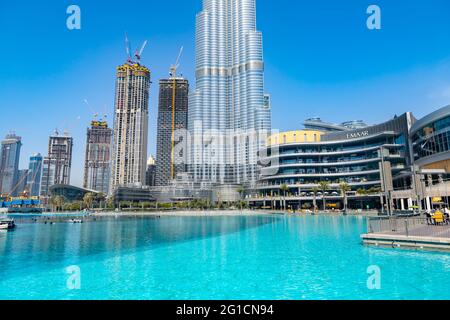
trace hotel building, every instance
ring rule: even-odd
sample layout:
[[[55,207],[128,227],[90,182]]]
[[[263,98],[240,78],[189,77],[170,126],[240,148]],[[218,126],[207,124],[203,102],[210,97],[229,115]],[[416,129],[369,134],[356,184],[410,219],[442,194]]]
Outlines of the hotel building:
[[[237,184],[254,185],[258,177],[257,153],[259,148],[264,146],[266,137],[271,128],[271,120],[270,97],[264,93],[264,71],[262,33],[256,29],[256,0],[203,0],[203,10],[197,15],[196,28],[196,89],[191,92],[189,99],[189,130],[193,141],[190,158],[190,171],[195,182],[211,184]]]
[[[108,194],[110,181],[110,168],[112,135],[112,131],[108,126],[107,121],[97,121],[95,120],[91,122],[91,127],[87,129],[87,135],[84,172],[84,178],[83,187],[91,190],[95,190],[106,195]]]
[[[130,60],[117,68],[116,92],[115,101],[115,113],[113,147],[110,191],[110,195],[116,187],[129,185],[140,186],[145,185],[146,163],[147,157],[149,102],[150,70],[144,66]]]

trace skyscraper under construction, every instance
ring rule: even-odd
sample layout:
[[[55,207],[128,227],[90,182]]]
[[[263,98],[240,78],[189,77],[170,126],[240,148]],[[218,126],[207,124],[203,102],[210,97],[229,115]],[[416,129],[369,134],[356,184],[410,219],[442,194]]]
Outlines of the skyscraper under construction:
[[[73,139],[67,132],[63,135],[61,135],[56,131],[49,139],[48,156],[44,158],[43,165],[41,191],[41,197],[46,198],[50,196],[50,187],[58,184],[69,185],[71,172],[72,159]]]
[[[107,195],[109,190],[110,178],[110,160],[112,133],[112,129],[109,128],[107,122],[95,120],[91,122],[91,127],[87,129],[87,137],[86,146],[84,180],[83,185],[85,188],[97,191]]]
[[[180,77],[171,77],[173,78],[159,80],[159,104],[158,113],[157,136],[157,152],[156,175],[156,186],[168,186],[170,182],[176,178],[177,174],[182,173],[186,171],[186,165],[185,161],[177,161],[177,159],[185,157],[182,155],[175,155],[175,142],[172,137],[173,131],[180,130],[187,130],[188,120],[188,103],[189,85],[188,80]],[[173,98],[175,93],[175,100]],[[177,152],[184,152],[182,150]]]
[[[112,164],[111,173],[111,186],[109,192],[112,193],[118,186],[141,186],[145,184],[146,164],[147,156],[149,91],[151,74],[149,69],[139,63],[143,48],[140,53],[136,53],[137,60],[133,61],[129,56],[127,62],[117,68],[117,72],[115,102],[115,113]]]

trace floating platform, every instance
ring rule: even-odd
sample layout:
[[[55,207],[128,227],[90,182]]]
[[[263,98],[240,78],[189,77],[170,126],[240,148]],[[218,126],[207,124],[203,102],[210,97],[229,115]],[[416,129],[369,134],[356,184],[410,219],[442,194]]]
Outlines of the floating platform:
[[[361,236],[361,237],[365,245],[389,248],[400,249],[428,250],[435,251],[441,251],[450,252],[450,238],[429,237],[417,236],[396,235],[386,234],[365,234]]]
[[[393,248],[407,249],[426,250],[450,252],[450,224],[446,221],[442,221],[438,223],[431,219],[409,217],[407,218],[370,218],[368,221],[368,233],[361,235],[362,240],[365,245]]]

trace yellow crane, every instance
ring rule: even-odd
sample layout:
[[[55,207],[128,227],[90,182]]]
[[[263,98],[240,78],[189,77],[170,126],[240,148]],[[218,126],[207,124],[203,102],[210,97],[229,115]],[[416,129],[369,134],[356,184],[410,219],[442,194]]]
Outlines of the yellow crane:
[[[171,76],[173,80],[172,97],[172,136],[171,159],[171,179],[174,180],[175,178],[175,127],[176,105],[176,95],[177,75],[177,71],[179,66],[179,62],[181,58],[183,51],[184,47],[181,47],[176,61],[175,64],[170,67],[170,76]]]

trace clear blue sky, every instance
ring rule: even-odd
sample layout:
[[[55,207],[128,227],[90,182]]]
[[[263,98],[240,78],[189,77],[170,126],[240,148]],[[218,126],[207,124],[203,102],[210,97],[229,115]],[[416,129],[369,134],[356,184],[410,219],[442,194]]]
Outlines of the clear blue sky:
[[[298,129],[305,118],[316,116],[337,122],[352,119],[362,119],[370,123],[376,123],[407,111],[412,111],[418,118],[440,107],[450,104],[450,0],[276,0],[257,0],[258,28],[263,32],[266,69],[266,91],[272,95],[273,111],[273,127],[280,130]],[[107,112],[112,120],[114,93],[115,67],[125,61],[124,35],[127,31],[134,48],[146,39],[150,41],[142,60],[152,70],[153,84],[151,90],[149,152],[155,154],[158,79],[167,76],[169,65],[174,62],[180,45],[186,47],[180,69],[194,87],[194,50],[195,16],[201,9],[201,0],[115,0],[0,1],[0,31],[2,41],[0,47],[0,83],[1,137],[12,130],[23,137],[21,167],[27,167],[29,155],[34,152],[47,153],[48,136],[55,128],[68,129],[75,139],[72,182],[80,186],[82,179],[86,129],[94,112],[102,113]],[[380,5],[382,12],[382,31],[369,31],[366,27],[366,8],[371,4]],[[66,8],[71,4],[80,5],[82,12],[82,30],[69,31],[66,27]],[[83,99],[90,101],[91,109],[84,104]]]

